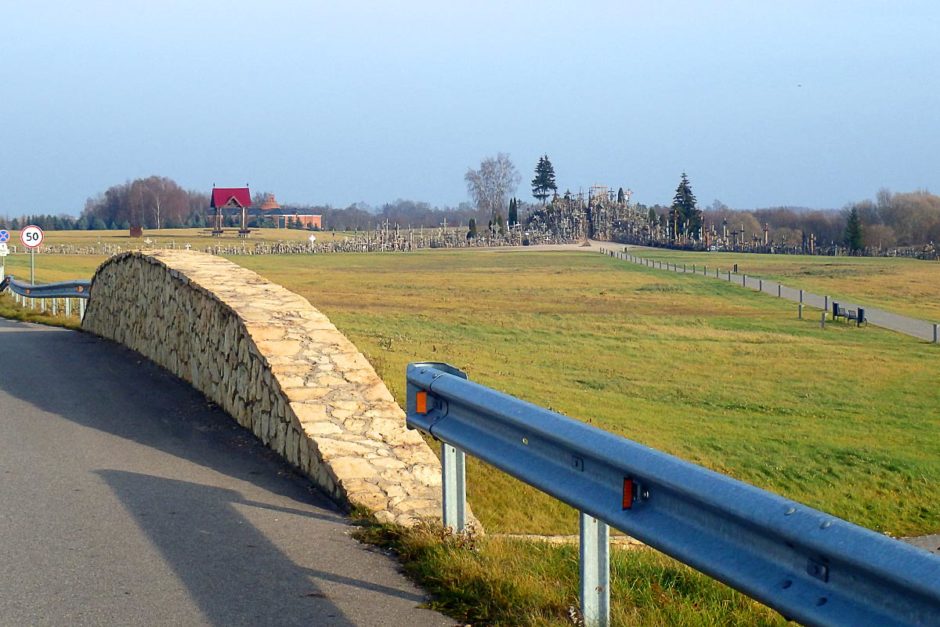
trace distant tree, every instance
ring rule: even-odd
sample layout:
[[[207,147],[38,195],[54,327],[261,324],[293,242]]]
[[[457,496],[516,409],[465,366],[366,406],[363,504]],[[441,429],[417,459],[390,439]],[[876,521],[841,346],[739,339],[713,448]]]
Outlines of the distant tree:
[[[506,233],[506,228],[504,220],[502,214],[498,212],[496,222],[496,227],[499,233],[503,235]]]
[[[862,226],[857,207],[852,207],[849,212],[847,217],[843,241],[846,247],[850,249],[853,253],[857,253],[863,249],[863,241]]]
[[[537,199],[544,205],[547,198],[557,191],[554,169],[547,154],[540,157],[535,169],[535,176],[531,183],[533,196]]]
[[[863,228],[862,238],[863,238],[863,246],[881,249],[895,246],[897,239],[895,232],[891,227],[881,224],[875,224],[873,225],[865,224]]]
[[[650,225],[655,225],[659,219],[657,213],[654,208],[650,207],[648,213],[647,218]]]
[[[87,199],[82,215],[91,220],[95,217],[101,218],[105,223],[121,224],[126,221],[136,226],[144,226],[148,228],[160,228],[170,224],[182,224],[196,211],[203,213],[208,205],[208,195],[185,191],[173,181],[165,177],[151,176],[111,187],[98,197]]]
[[[479,170],[469,169],[464,177],[470,194],[479,210],[488,213],[492,217],[506,209],[509,196],[514,192],[521,179],[507,153],[497,153],[496,157],[489,157],[482,160]]]
[[[625,195],[624,191],[622,187],[621,186],[618,190],[617,199],[618,204],[624,204],[625,200]]]
[[[699,238],[702,224],[702,213],[696,206],[696,199],[692,191],[687,175],[683,172],[673,200],[669,215],[669,226],[673,231],[673,236],[676,237],[681,234],[685,234],[693,238]]]
[[[512,198],[509,204],[508,223],[511,228],[517,224],[518,224],[518,199]]]
[[[478,236],[477,225],[475,218],[470,218],[469,222],[468,227],[467,239],[473,239]]]

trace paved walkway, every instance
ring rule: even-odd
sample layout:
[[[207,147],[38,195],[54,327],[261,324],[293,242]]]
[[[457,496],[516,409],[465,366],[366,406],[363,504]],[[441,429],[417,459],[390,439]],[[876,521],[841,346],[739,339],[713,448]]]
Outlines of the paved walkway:
[[[12,625],[111,625],[115,624],[242,625],[453,625],[454,621],[418,607],[425,595],[403,578],[390,558],[349,538],[351,527],[340,512],[284,463],[189,386],[130,351],[87,334],[0,320],[0,610],[0,623]]]
[[[777,296],[821,310],[831,311],[831,298],[784,285],[777,282],[747,275],[730,272],[726,269],[720,272],[716,266],[665,263],[621,252],[623,245],[608,243],[606,248],[594,247],[589,250],[598,250],[622,260],[657,269],[681,273],[693,273],[734,283],[740,286]],[[871,324],[928,341],[937,341],[934,323],[889,312],[854,302],[839,300],[841,309],[854,310],[864,307],[866,320]],[[630,249],[638,249],[643,247],[630,245]]]

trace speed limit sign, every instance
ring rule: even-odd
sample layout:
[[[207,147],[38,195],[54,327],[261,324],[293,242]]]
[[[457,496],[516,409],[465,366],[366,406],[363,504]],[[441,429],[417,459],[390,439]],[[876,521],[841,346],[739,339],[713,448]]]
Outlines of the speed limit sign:
[[[20,238],[25,247],[31,248],[35,248],[41,245],[44,237],[43,231],[37,226],[33,225],[30,225],[23,228],[20,234]]]

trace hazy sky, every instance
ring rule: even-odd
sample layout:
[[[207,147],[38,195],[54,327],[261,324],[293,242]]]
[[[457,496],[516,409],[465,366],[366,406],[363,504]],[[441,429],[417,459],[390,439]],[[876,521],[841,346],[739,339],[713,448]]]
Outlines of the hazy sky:
[[[0,214],[80,212],[86,198],[127,180],[157,173],[192,189],[250,184],[254,191],[274,191],[280,201],[343,206],[360,200],[376,206],[399,197],[451,205],[467,200],[464,172],[497,151],[508,152],[524,178],[517,195],[531,200],[529,183],[539,154],[550,155],[561,191],[599,184],[632,188],[641,203],[669,202],[682,172],[687,171],[701,206],[718,199],[736,208],[788,205],[835,207],[872,195],[883,186],[899,192],[940,186],[940,2],[852,1],[458,2],[101,1],[0,0],[0,178]]]

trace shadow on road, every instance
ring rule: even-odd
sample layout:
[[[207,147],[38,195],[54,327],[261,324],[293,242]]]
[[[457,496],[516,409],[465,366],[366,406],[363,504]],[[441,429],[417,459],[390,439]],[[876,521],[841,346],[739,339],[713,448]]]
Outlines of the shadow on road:
[[[246,505],[237,491],[129,472],[101,469],[98,474],[114,492],[186,588],[209,622],[215,625],[317,624],[352,625],[321,587],[313,585],[308,570],[294,562],[263,534],[235,506]],[[291,514],[305,516],[307,512],[298,510]]]
[[[62,419],[139,445],[117,446],[109,439],[91,451],[76,450],[99,440],[81,429],[66,429],[77,441],[68,445],[91,464],[84,472],[96,474],[111,490],[213,624],[294,624],[293,617],[305,618],[306,624],[382,624],[372,616],[363,617],[361,606],[373,606],[372,612],[395,621],[413,622],[408,613],[425,599],[419,591],[401,582],[386,558],[348,539],[348,522],[340,510],[312,485],[191,386],[131,350],[88,334],[0,320],[0,404],[6,395]],[[440,617],[427,611],[419,623],[440,624]]]

